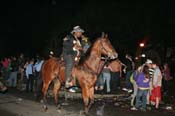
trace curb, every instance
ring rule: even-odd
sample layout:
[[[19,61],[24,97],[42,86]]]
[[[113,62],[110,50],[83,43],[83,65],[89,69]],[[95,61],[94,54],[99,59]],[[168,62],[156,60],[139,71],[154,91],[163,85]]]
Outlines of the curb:
[[[64,97],[66,94],[68,98],[72,98],[73,99],[78,98],[82,98],[82,93],[79,92],[73,93],[66,91],[61,90],[61,92],[60,90],[58,94],[60,98],[61,97]],[[95,98],[99,99],[102,98],[116,98],[124,96],[126,96],[126,94],[96,94],[95,92],[94,97]],[[49,96],[53,97],[53,95],[52,90],[49,90],[48,93]]]

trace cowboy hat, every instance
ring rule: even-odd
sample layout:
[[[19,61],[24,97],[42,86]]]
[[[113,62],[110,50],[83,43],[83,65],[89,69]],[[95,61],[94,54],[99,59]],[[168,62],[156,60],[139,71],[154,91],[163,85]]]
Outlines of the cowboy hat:
[[[73,34],[75,32],[80,32],[84,33],[84,31],[81,27],[80,29],[80,26],[76,26],[72,28],[74,29],[70,32]]]

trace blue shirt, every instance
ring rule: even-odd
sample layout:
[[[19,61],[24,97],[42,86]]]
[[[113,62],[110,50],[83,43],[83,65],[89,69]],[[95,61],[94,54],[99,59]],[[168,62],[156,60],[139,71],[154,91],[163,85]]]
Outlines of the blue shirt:
[[[25,70],[26,74],[27,79],[28,79],[30,74],[33,74],[33,64],[28,64],[26,68],[26,72]]]
[[[44,61],[45,60],[41,60],[43,61],[37,62],[36,63],[34,66],[35,70],[38,72],[42,71],[41,70],[42,65]]]

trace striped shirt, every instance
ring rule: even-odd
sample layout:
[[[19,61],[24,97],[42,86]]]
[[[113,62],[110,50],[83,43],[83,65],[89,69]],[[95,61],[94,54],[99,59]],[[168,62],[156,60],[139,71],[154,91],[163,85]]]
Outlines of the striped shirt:
[[[150,79],[151,78],[153,78],[155,70],[153,68],[149,68]]]

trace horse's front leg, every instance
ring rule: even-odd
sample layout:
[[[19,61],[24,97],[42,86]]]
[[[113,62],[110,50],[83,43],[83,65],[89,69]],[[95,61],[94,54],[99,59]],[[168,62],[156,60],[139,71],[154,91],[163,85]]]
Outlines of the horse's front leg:
[[[56,108],[57,106],[59,110],[61,107],[60,103],[59,105],[58,102],[58,92],[61,86],[61,82],[57,79],[59,78],[55,78],[54,81],[53,95],[54,95],[55,102]]]
[[[88,106],[88,110],[89,110],[94,102],[94,87],[90,87],[92,88],[89,88],[89,94],[90,102]]]
[[[89,109],[88,107],[89,103],[89,95],[88,88],[86,87],[82,87],[82,94],[84,105],[85,115],[88,115]]]

